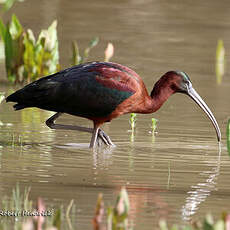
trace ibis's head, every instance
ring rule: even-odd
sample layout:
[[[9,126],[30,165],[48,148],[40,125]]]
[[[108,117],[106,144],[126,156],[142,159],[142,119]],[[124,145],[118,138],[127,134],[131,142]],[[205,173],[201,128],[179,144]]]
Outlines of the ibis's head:
[[[221,138],[221,133],[217,122],[214,116],[211,111],[203,100],[195,90],[192,85],[191,81],[189,77],[185,72],[179,71],[171,71],[171,74],[174,75],[173,80],[174,81],[172,85],[173,89],[174,87],[175,92],[182,93],[187,95],[194,100],[207,115],[211,121],[216,131],[218,141],[220,142]]]

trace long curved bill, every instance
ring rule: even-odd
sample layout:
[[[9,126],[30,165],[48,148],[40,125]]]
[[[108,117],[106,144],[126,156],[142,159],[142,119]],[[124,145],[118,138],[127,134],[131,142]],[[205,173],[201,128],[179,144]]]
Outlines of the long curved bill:
[[[221,140],[221,133],[217,122],[214,116],[211,111],[203,100],[199,95],[194,89],[191,85],[187,88],[188,96],[189,96],[194,100],[207,115],[211,121],[216,131],[218,142],[222,141]]]

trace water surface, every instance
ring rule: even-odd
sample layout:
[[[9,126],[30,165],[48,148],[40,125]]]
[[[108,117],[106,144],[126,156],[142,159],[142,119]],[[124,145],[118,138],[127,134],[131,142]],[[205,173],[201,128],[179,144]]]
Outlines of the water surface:
[[[9,195],[18,181],[22,187],[31,186],[31,199],[35,200],[39,196],[43,197],[48,204],[58,208],[61,204],[67,205],[74,198],[76,206],[76,223],[77,228],[92,229],[91,222],[98,193],[102,191],[107,206],[113,204],[121,186],[125,185],[128,191],[131,204],[131,218],[137,229],[154,229],[161,217],[167,218],[170,223],[179,223],[184,224],[188,221],[203,217],[210,210],[217,218],[223,210],[230,210],[229,193],[229,171],[230,163],[226,148],[225,126],[230,113],[229,104],[229,71],[227,70],[221,85],[216,85],[215,70],[215,50],[218,38],[224,39],[226,51],[230,50],[229,38],[230,34],[230,23],[229,18],[230,4],[226,0],[219,2],[214,1],[194,3],[194,1],[143,1],[137,0],[108,2],[103,0],[97,1],[63,1],[59,0],[45,1],[30,0],[17,5],[12,9],[19,17],[23,25],[37,32],[46,27],[57,17],[58,23],[58,32],[60,40],[60,48],[61,64],[63,68],[70,65],[71,49],[71,41],[76,39],[82,48],[87,46],[89,40],[96,35],[100,37],[100,44],[92,52],[90,60],[102,60],[107,42],[113,42],[115,49],[114,61],[131,67],[141,75],[149,91],[152,89],[153,84],[162,74],[171,69],[182,70],[188,73],[192,80],[193,85],[212,110],[220,126],[223,136],[221,154],[217,143],[214,129],[204,113],[185,95],[173,95],[156,114],[148,115],[138,115],[134,138],[131,134],[128,114],[103,127],[117,146],[112,149],[104,148],[93,151],[87,148],[90,140],[90,134],[60,130],[51,130],[43,123],[53,113],[36,109],[30,109],[14,112],[10,104],[1,103],[0,172],[0,196]],[[59,123],[76,124],[88,127],[92,125],[88,120],[66,115],[58,119]],[[156,135],[151,134],[151,117],[159,119]],[[8,94],[14,91],[15,87],[2,84],[0,90]],[[4,65],[1,64],[1,78],[5,78]]]

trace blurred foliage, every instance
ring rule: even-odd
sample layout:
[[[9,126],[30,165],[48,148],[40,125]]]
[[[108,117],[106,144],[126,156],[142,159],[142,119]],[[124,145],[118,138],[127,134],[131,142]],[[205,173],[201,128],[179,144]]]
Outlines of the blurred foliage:
[[[75,65],[81,64],[85,62],[86,62],[90,52],[92,48],[96,46],[98,44],[99,40],[99,39],[100,38],[96,37],[94,38],[93,38],[90,42],[88,47],[84,50],[83,55],[80,55],[79,47],[76,41],[72,42],[72,63],[70,64]]]
[[[223,42],[223,40],[219,39],[218,42],[216,52],[216,74],[217,84],[221,84],[222,82],[222,78],[225,72],[225,50]]]
[[[47,30],[42,30],[38,37],[37,41],[31,29],[25,30],[20,23],[16,15],[12,15],[11,21],[5,24],[1,19],[0,22],[0,36],[2,39],[4,45],[5,63],[6,71],[8,80],[13,83],[24,83],[25,81],[28,83],[37,79],[43,76],[49,75],[56,72],[60,69],[59,60],[57,29],[57,21],[54,21]],[[79,47],[76,41],[72,43],[72,65],[77,65],[86,62],[92,49],[98,44],[99,38],[95,37],[90,42],[87,48],[84,49],[83,54],[80,54]],[[109,43],[105,51],[105,61],[109,61],[115,52],[112,43]],[[7,9],[12,6],[14,0],[3,2],[7,5]]]
[[[22,2],[25,0],[0,0],[0,4],[3,4],[3,8],[2,9],[3,11],[7,11],[12,7],[15,2]]]
[[[37,198],[36,208],[33,209],[32,202],[29,198],[30,189],[26,188],[22,194],[17,183],[16,187],[13,191],[11,197],[4,197],[1,202],[1,216],[12,218],[0,218],[0,230],[6,230],[10,229],[19,230],[50,230],[71,229],[69,230],[78,229],[73,225],[76,221],[76,213],[73,199],[71,200],[65,213],[62,206],[55,211],[47,208],[42,198]],[[107,208],[107,212],[105,212],[105,207],[102,194],[99,194],[96,206],[95,213],[93,220],[93,230],[130,230],[134,228],[129,222],[129,217],[130,207],[128,194],[125,188],[122,188],[113,207]],[[203,221],[193,221],[191,224],[183,226],[174,225],[169,227],[166,220],[159,220],[159,230],[230,230],[230,214],[223,213],[221,218],[215,222],[211,214],[207,215]],[[65,216],[66,222],[63,221]]]
[[[176,226],[178,225],[173,225],[170,229],[168,226],[166,221],[164,220],[162,220],[159,222],[160,230],[229,230],[230,228],[230,214],[224,213],[223,212],[221,219],[220,219],[215,222],[213,218],[210,214],[206,216],[204,220],[202,222],[198,221],[196,221],[188,225],[181,227]]]
[[[12,196],[10,198],[8,197],[3,197],[2,201],[1,202],[1,217],[5,216],[5,218],[1,218],[0,219],[0,230],[7,230],[10,228],[8,227],[12,225],[12,221],[14,223],[14,227],[13,229],[17,230],[21,229],[22,222],[17,221],[18,216],[17,214],[22,212],[22,210],[32,210],[32,201],[29,200],[29,196],[30,188],[26,188],[22,194],[20,191],[18,183],[15,188],[12,192]],[[22,221],[25,220],[25,217],[21,216]],[[10,219],[6,217],[10,216],[12,220],[8,220]]]
[[[112,43],[108,43],[107,47],[105,51],[105,57],[104,61],[109,62],[107,61],[111,61],[109,60],[113,57],[114,53],[114,47]]]
[[[96,46],[97,46],[98,42],[99,42],[99,38],[97,36],[90,41],[89,45],[84,51],[82,55],[80,54],[79,47],[76,41],[72,42],[72,58],[71,63],[72,65],[76,65],[81,64],[87,61],[91,50]],[[113,57],[114,53],[114,47],[112,43],[108,43],[107,47],[106,48],[104,53],[105,55],[104,61],[108,62]]]
[[[125,188],[122,188],[117,198],[116,202],[115,207],[111,208],[111,206],[108,210],[107,225],[107,230],[125,230],[129,229],[128,224],[128,216],[130,207],[129,202],[128,194]]]
[[[2,39],[4,43],[5,51],[5,63],[7,75],[9,81],[15,83],[21,83],[25,81],[29,82],[38,78],[45,75],[51,74],[55,72],[59,69],[59,57],[58,48],[57,31],[56,29],[57,25],[57,21],[54,21],[48,29],[49,30],[42,30],[39,36],[37,42],[34,36],[32,31],[29,29],[25,32],[19,21],[15,15],[12,15],[11,22],[5,25],[1,19],[0,22],[0,34]]]
[[[99,194],[97,203],[96,207],[95,216],[93,220],[93,224],[94,230],[106,229],[109,230],[126,230],[131,229],[128,224],[128,216],[130,207],[129,202],[129,200],[127,192],[125,188],[122,188],[118,196],[114,207],[109,207],[107,210],[107,218],[106,216],[107,223],[107,227],[103,226],[102,221],[103,221],[104,209],[104,203],[102,194]]]
[[[72,217],[76,215],[75,210],[75,205],[73,208],[73,200],[67,208],[66,215],[64,213],[63,207],[58,208],[54,213],[54,209],[47,208],[42,198],[38,198],[37,201],[36,206],[37,207],[33,208],[33,201],[29,200],[30,188],[25,188],[24,193],[21,192],[17,183],[15,190],[13,188],[12,196],[3,198],[0,205],[1,205],[0,215],[5,218],[0,218],[0,230],[7,230],[11,229],[18,230],[56,230],[63,229],[63,220],[65,216],[72,223]],[[64,229],[70,229],[65,227],[64,227]]]

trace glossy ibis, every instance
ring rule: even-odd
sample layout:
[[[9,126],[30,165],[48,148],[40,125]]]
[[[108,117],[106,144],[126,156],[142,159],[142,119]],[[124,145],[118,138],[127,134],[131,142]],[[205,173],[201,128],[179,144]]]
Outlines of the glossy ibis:
[[[114,145],[109,137],[103,131],[100,127],[103,123],[108,122],[117,117],[123,114],[132,113],[142,113],[144,114],[156,112],[170,96],[175,93],[182,93],[191,97],[204,111],[210,119],[216,130],[218,141],[222,140],[219,127],[211,111],[195,90],[193,89],[191,81],[186,73],[179,71],[170,71],[166,73],[158,80],[149,96],[145,86],[139,75],[129,68],[116,63],[104,62],[91,62],[72,67],[51,75],[44,77],[29,84],[7,97],[5,100],[18,103],[13,106],[15,110],[19,110],[29,107],[36,107],[43,109],[58,112],[46,121],[47,126],[53,129],[64,129],[77,130],[92,133],[90,147],[95,147],[99,136],[106,145]],[[55,120],[63,113],[65,113],[90,119],[94,124],[94,128],[88,128],[70,125],[54,124]]]

